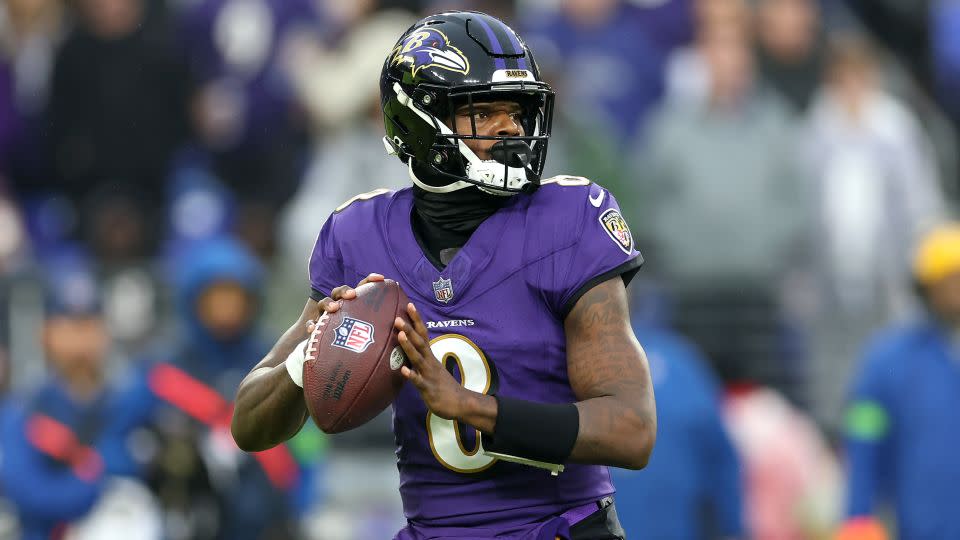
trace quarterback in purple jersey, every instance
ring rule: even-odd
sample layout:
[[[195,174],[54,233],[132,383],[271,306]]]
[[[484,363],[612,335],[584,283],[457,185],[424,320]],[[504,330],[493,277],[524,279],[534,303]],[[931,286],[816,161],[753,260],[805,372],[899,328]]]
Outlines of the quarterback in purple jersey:
[[[449,12],[427,17],[406,31],[386,58],[380,80],[387,149],[402,160],[414,186],[397,191],[378,190],[356,196],[339,207],[324,223],[309,261],[311,295],[299,319],[239,386],[232,427],[238,446],[251,451],[272,447],[296,434],[308,417],[302,394],[303,342],[323,313],[339,310],[341,300],[356,297],[351,285],[389,278],[399,281],[410,298],[410,324],[398,318],[394,328],[409,362],[401,369],[408,381],[393,404],[401,496],[408,525],[396,535],[398,540],[460,539],[591,540],[626,538],[616,515],[608,466],[642,469],[650,456],[656,433],[655,405],[646,359],[629,325],[625,285],[643,262],[613,195],[586,179],[569,176],[541,179],[551,127],[554,93],[542,80],[530,50],[513,30],[497,19],[478,12]]]

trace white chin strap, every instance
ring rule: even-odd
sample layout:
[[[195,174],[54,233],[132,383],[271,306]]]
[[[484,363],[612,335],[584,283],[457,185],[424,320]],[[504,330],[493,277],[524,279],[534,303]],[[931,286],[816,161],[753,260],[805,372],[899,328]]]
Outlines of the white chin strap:
[[[456,139],[458,149],[467,160],[466,171],[467,178],[481,183],[480,189],[486,192],[499,195],[506,195],[503,189],[519,190],[530,182],[527,178],[527,172],[524,168],[506,167],[501,163],[495,160],[482,160],[466,145],[462,139]],[[405,93],[400,84],[395,82],[393,88],[401,105],[406,106],[425,121],[438,127],[443,135],[455,135],[445,124],[435,117],[429,115],[414,105],[412,98]],[[408,160],[408,173],[414,184],[427,191],[437,193],[445,193],[459,190],[475,185],[465,181],[457,181],[441,187],[433,186],[427,184],[418,179],[412,168],[412,160]],[[504,178],[506,170],[506,181]]]

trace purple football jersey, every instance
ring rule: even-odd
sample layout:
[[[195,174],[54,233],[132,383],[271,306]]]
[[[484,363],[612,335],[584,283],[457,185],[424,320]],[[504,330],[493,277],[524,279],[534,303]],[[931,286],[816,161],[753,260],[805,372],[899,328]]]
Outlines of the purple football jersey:
[[[434,355],[470,390],[547,403],[571,403],[577,401],[568,380],[563,319],[580,294],[605,276],[639,266],[642,260],[613,197],[600,186],[572,176],[547,180],[534,194],[519,194],[480,225],[443,271],[436,268],[423,253],[411,229],[412,189],[361,195],[329,218],[319,235],[309,266],[311,288],[326,295],[337,286],[356,283],[371,272],[378,272],[400,283],[428,326]],[[406,384],[393,404],[401,496],[409,524],[399,538],[533,538],[542,524],[572,508],[601,498],[614,492],[606,467],[570,463],[558,477],[538,468],[500,461],[484,454],[477,429],[431,415],[413,385]]]

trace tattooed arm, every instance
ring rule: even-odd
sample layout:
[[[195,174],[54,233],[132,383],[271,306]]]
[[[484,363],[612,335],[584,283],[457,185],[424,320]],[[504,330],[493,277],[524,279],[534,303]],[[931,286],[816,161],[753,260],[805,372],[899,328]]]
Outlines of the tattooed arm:
[[[656,437],[656,414],[652,385],[645,356],[629,324],[626,294],[622,279],[618,276],[592,288],[578,300],[565,321],[569,379],[578,401],[579,428],[569,459],[576,462],[601,464],[636,469],[646,466]],[[486,434],[495,433],[498,419],[498,402],[494,397],[464,389],[434,356],[430,348],[428,333],[414,305],[408,304],[411,323],[397,317],[395,326],[409,363],[401,368],[402,372],[415,386],[433,414],[446,419],[455,419],[473,426]]]
[[[579,432],[570,457],[572,461],[604,464],[634,469],[646,466],[656,438],[656,411],[653,389],[645,355],[630,326],[626,292],[622,279],[617,276],[592,288],[579,299],[565,320],[569,380],[578,400],[576,404],[579,411]]]

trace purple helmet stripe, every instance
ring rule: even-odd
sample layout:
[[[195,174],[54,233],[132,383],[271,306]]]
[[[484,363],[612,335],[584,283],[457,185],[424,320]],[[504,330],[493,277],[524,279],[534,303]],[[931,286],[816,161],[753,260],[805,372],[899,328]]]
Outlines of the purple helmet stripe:
[[[523,48],[520,44],[519,40],[515,33],[505,24],[501,23],[504,31],[509,38],[513,47],[515,53],[519,55],[525,55]],[[517,59],[519,69],[527,69],[527,66],[525,58],[521,57]]]
[[[498,55],[502,55],[503,51],[502,46],[491,28],[484,19],[484,17],[477,17],[476,19],[484,29],[490,41],[493,52]],[[498,69],[505,69],[506,66],[503,57],[495,57],[495,64]]]

